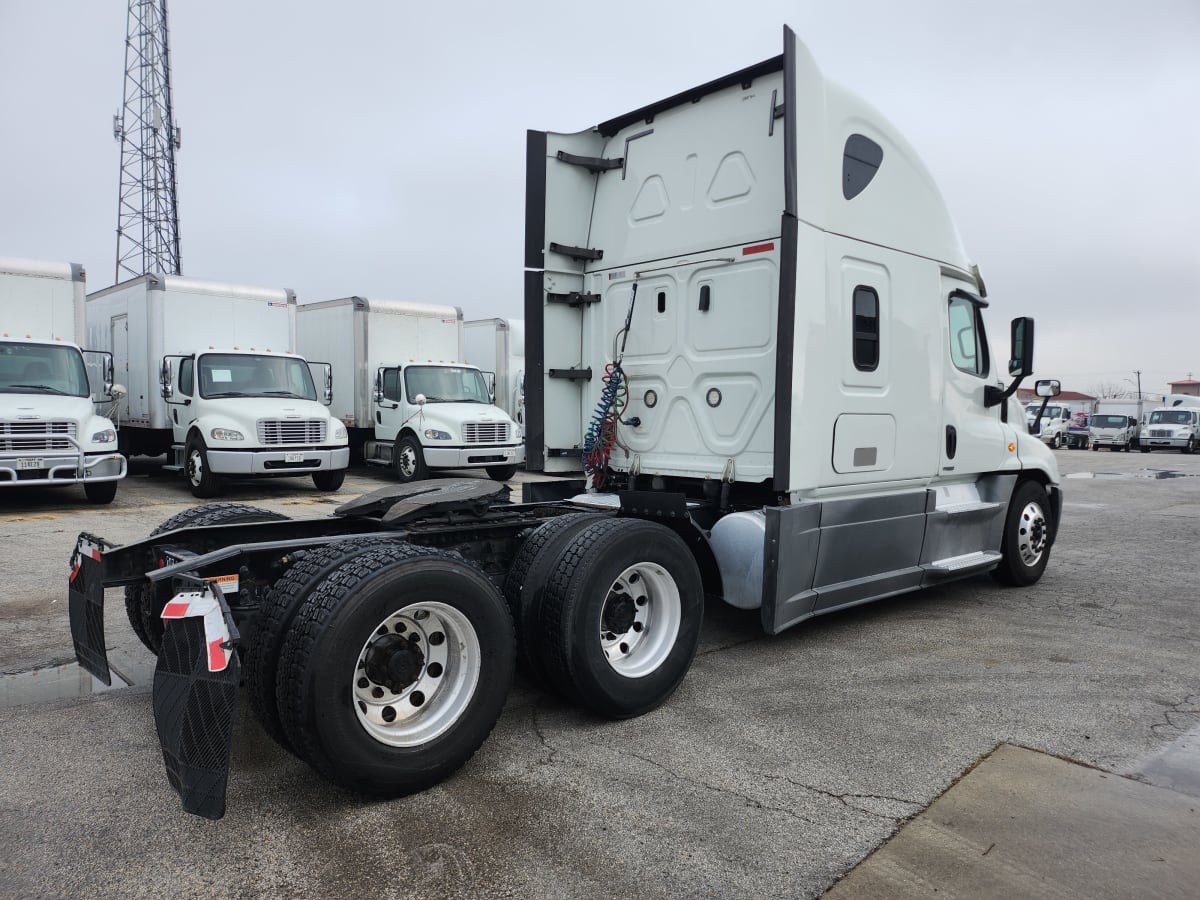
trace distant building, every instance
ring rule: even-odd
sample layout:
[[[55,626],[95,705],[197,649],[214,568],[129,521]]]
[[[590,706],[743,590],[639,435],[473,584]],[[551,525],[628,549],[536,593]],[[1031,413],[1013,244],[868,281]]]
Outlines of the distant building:
[[[1098,398],[1091,395],[1073,391],[1064,390],[1050,402],[1059,402],[1074,406],[1087,406],[1090,410]],[[1034,388],[1019,388],[1016,393],[1017,400],[1023,405],[1033,402],[1040,403],[1042,398],[1038,397]]]
[[[1168,382],[1170,389],[1169,393],[1191,396],[1200,396],[1200,380],[1193,380],[1189,372],[1189,376],[1186,380]]]

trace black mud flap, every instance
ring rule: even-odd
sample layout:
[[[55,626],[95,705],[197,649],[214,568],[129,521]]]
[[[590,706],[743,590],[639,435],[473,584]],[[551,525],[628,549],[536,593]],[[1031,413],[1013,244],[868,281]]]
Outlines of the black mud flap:
[[[220,589],[211,583],[197,589],[178,594],[163,609],[165,629],[153,683],[153,710],[169,782],[180,795],[184,811],[214,820],[224,816],[232,733],[240,678],[240,662],[233,648],[238,636]]]
[[[111,677],[107,660],[104,631],[103,609],[104,599],[102,548],[108,544],[103,539],[81,532],[70,560],[68,594],[70,627],[77,661],[82,668],[107,685],[111,685]]]

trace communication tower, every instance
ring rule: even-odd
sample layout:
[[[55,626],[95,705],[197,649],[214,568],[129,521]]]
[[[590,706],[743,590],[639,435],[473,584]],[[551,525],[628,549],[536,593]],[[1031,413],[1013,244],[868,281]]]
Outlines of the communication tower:
[[[174,122],[171,93],[166,0],[129,0],[125,52],[125,71],[122,110],[114,116],[113,134],[121,146],[115,282],[151,272],[181,274],[176,184],[175,153],[180,147],[180,131]]]

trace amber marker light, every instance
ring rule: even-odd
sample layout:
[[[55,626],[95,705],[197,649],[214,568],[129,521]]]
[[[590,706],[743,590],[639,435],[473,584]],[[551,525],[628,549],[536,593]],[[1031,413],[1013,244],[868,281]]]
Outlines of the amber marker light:
[[[1016,444],[1014,443],[1009,443],[1008,446],[1008,451],[1013,453],[1016,449]]]

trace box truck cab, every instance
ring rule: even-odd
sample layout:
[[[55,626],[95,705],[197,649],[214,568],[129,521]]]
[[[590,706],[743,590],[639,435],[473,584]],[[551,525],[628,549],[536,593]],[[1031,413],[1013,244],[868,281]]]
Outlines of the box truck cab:
[[[330,360],[336,385],[332,410],[350,429],[352,444],[362,447],[365,463],[392,467],[401,482],[419,481],[434,469],[483,468],[494,480],[509,480],[525,457],[520,426],[494,402],[481,369],[464,362],[462,312],[455,307],[371,299],[355,296],[299,306],[297,332],[300,350],[320,351]]]
[[[1030,433],[1036,435],[1045,443],[1057,449],[1067,446],[1073,410],[1065,404],[1048,404],[1043,411],[1040,403],[1034,403],[1026,408],[1026,415]],[[1041,412],[1040,427],[1038,420],[1039,411]]]
[[[85,286],[85,270],[74,264],[0,258],[0,489],[19,486],[82,484],[86,498],[92,503],[109,503],[114,499],[119,480],[127,474],[126,460],[118,451],[116,430],[110,419],[97,413],[94,401],[111,401],[110,391],[121,392],[112,382],[112,361],[107,354],[84,351],[75,342],[83,330]]]
[[[329,364],[307,362],[295,349],[295,295],[292,291],[264,289],[152,273],[87,295],[87,320],[90,340],[112,351],[118,375],[127,378],[128,390],[118,431],[123,446],[130,455],[169,455],[166,470],[184,473],[195,497],[212,497],[221,493],[226,478],[310,476],[318,490],[334,491],[342,485],[349,459],[346,427],[328,411],[333,385]]]
[[[1106,446],[1113,451],[1127,451],[1139,448],[1139,439],[1143,415],[1143,402],[1139,400],[1102,400],[1097,402],[1096,410],[1090,421],[1090,439],[1092,451]]]
[[[1141,451],[1148,452],[1153,449],[1177,449],[1184,453],[1191,453],[1200,447],[1200,397],[1185,395],[1166,395],[1162,405],[1151,412],[1146,425],[1142,427],[1140,434]]]

